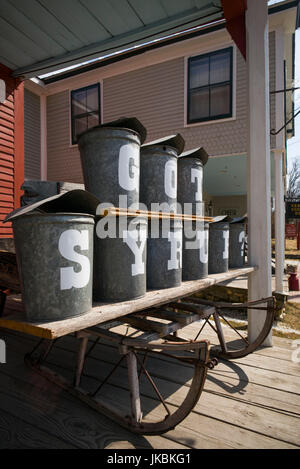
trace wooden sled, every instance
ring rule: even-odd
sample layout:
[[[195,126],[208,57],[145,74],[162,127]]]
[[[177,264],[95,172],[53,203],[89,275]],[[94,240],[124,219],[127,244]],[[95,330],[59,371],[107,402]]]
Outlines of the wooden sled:
[[[73,380],[68,380],[55,372],[47,365],[47,358],[55,342],[47,339],[42,339],[32,352],[25,356],[25,362],[36,372],[69,392],[91,407],[133,432],[147,435],[164,433],[172,429],[188,416],[198,401],[203,389],[208,369],[212,369],[217,363],[217,359],[209,359],[209,342],[205,340],[197,341],[185,341],[169,334],[164,338],[159,338],[165,331],[167,326],[171,332],[177,330],[183,326],[183,322],[179,323],[175,321],[170,321],[170,325],[156,323],[156,332],[141,333],[136,339],[109,330],[109,324],[104,324],[108,329],[101,327],[93,327],[79,332],[75,335],[79,341],[77,357]],[[182,402],[176,410],[172,412],[166,403],[157,385],[147,369],[146,360],[151,354],[162,355],[172,358],[193,367],[193,378],[187,394]],[[87,348],[88,342],[91,338],[108,340],[117,346],[121,357],[106,377],[97,386],[93,392],[88,392],[80,386],[81,378],[85,363],[88,358]],[[127,364],[128,386],[130,393],[130,400],[128,407],[128,411],[122,414],[116,411],[116,408],[101,401],[101,389],[109,380],[112,375],[125,360]],[[143,375],[147,379],[164,408],[166,413],[164,417],[156,421],[148,421],[143,418],[142,400],[140,394],[140,380]],[[154,321],[145,319],[143,329],[152,329]],[[132,318],[124,316],[123,322],[130,324]],[[161,331],[159,331],[159,324],[161,324]]]
[[[92,310],[80,316],[49,323],[31,323],[26,320],[20,298],[7,297],[6,306],[0,319],[0,327],[22,332],[41,338],[40,342],[31,353],[26,355],[25,361],[33,370],[66,390],[99,412],[105,415],[131,431],[142,434],[161,434],[173,428],[186,418],[196,404],[204,387],[207,371],[217,364],[216,358],[210,358],[210,354],[229,359],[241,357],[256,350],[264,341],[272,327],[274,312],[274,299],[269,298],[240,305],[209,302],[196,297],[197,292],[209,286],[254,271],[253,267],[245,266],[244,268],[210,276],[202,280],[183,282],[181,286],[169,289],[150,291],[142,298],[123,302],[94,304]],[[170,409],[147,368],[148,358],[151,354],[167,357],[177,363],[186,364],[193,373],[191,384],[186,395],[175,410]],[[89,358],[92,348],[97,346],[99,340],[105,340],[116,346],[121,355],[106,377],[102,377],[95,390],[83,389],[82,380],[86,363]],[[265,314],[264,326],[256,341],[250,344],[237,327],[233,327],[237,334],[238,342],[226,339],[227,330],[224,326],[228,320],[225,315],[228,310],[237,311],[241,309],[254,309],[259,314]],[[127,364],[127,388],[130,392],[127,412],[118,412],[115,406],[109,405],[101,399],[101,390],[109,381],[115,371],[122,367]],[[49,362],[49,356],[56,346],[56,340],[64,336],[75,337],[78,347],[76,364],[73,370],[72,378],[63,376]],[[144,417],[140,388],[141,378],[147,381],[165,409],[165,416],[149,421]],[[197,340],[206,323],[212,327],[220,344],[211,348],[208,340]],[[200,321],[196,337],[192,341],[178,337],[179,330],[196,321]],[[130,327],[135,329],[134,337],[121,331]],[[17,291],[16,284],[12,290]]]

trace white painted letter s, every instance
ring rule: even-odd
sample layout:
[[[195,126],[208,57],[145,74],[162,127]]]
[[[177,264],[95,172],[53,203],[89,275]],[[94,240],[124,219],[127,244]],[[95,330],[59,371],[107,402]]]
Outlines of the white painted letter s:
[[[60,270],[60,289],[63,290],[71,289],[72,287],[79,288],[83,288],[89,283],[91,266],[89,258],[85,255],[77,253],[74,249],[77,245],[83,250],[89,250],[89,241],[88,230],[78,231],[80,230],[69,229],[62,233],[59,239],[59,244],[58,248],[61,255],[66,259],[80,264],[81,268],[80,272],[75,272],[74,267],[62,267]]]

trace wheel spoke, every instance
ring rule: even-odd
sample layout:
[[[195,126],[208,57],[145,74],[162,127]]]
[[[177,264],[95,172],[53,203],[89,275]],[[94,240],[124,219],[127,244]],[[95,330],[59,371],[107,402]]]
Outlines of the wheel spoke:
[[[144,366],[143,361],[142,363],[138,356],[137,354],[136,357],[141,366],[142,367],[145,374],[156,393],[158,397],[165,409],[169,416],[171,415],[171,413],[166,404],[162,396],[152,378],[145,367]]]
[[[99,336],[93,343],[88,351],[85,356],[87,358],[98,343],[99,343],[101,339]]]
[[[125,356],[126,355],[122,355],[122,356],[118,362],[115,365],[111,371],[101,383],[96,390],[92,395],[94,397],[104,385],[116,370],[121,363]]]
[[[241,338],[248,346],[249,344],[249,343],[247,339],[241,335],[237,329],[232,326],[228,320],[226,320],[226,319],[219,311],[218,315],[219,314],[226,324],[230,326],[230,328],[234,330]]]
[[[144,355],[143,360],[143,365],[145,365],[146,361],[147,360],[149,351],[147,350]],[[141,365],[138,378],[140,382],[141,376],[143,372],[144,371],[142,366]]]
[[[209,320],[208,319],[208,323],[210,326],[214,331],[214,332],[218,334],[218,333],[217,329],[213,326]]]
[[[204,324],[202,326],[194,339],[194,341],[196,341],[204,328],[209,319],[210,318],[206,318]]]

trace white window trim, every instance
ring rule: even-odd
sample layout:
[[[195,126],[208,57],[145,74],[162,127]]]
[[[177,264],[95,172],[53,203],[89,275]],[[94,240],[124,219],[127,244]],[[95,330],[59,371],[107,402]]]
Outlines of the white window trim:
[[[68,117],[69,125],[69,148],[78,148],[78,143],[74,144],[72,142],[72,125],[71,104],[71,92],[78,89],[94,85],[99,84],[100,90],[100,113],[101,123],[103,123],[103,81],[104,80],[100,79],[96,81],[90,81],[81,85],[77,88],[68,88],[68,107],[69,119]]]
[[[215,125],[236,120],[236,89],[237,81],[236,77],[237,73],[236,54],[236,46],[232,41],[227,43],[223,43],[216,47],[211,48],[207,49],[199,49],[198,52],[191,55],[185,55],[184,58],[184,118],[183,127],[188,128],[198,126],[215,124]],[[233,66],[232,75],[232,116],[225,118],[217,119],[213,119],[205,121],[190,123],[188,123],[187,118],[188,94],[187,90],[188,86],[188,60],[193,57],[200,56],[203,54],[209,53],[224,49],[227,47],[232,47],[233,51],[232,56],[232,68]]]

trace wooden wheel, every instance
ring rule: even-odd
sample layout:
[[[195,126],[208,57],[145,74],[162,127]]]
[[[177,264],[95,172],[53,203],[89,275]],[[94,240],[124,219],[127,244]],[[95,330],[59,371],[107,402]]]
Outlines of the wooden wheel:
[[[274,298],[272,297],[246,303],[235,304],[229,303],[221,303],[204,300],[193,296],[171,305],[183,311],[198,312],[199,316],[203,318],[203,322],[195,338],[197,339],[201,333],[205,335],[204,327],[207,325],[214,331],[219,344],[211,347],[210,353],[215,356],[227,359],[241,358],[253,352],[262,345],[271,330],[274,319]],[[250,309],[256,314],[265,314],[265,319],[262,328],[255,341],[250,343],[247,336],[248,323],[247,322],[247,314]],[[204,305],[208,312],[202,314]],[[213,310],[208,309],[213,306]],[[240,314],[244,312],[244,316]]]
[[[172,412],[172,410],[165,401],[156,383],[138,356],[136,349],[127,355],[128,365],[128,373],[131,392],[131,414],[125,417],[126,421],[125,426],[136,433],[149,434],[160,434],[174,428],[188,416],[198,401],[204,386],[207,372],[207,368],[213,368],[214,362],[208,362],[208,346],[207,342],[192,343],[193,348],[188,349],[189,356],[182,356],[174,357],[183,362],[186,362],[193,365],[193,373],[192,382],[186,396],[176,410]],[[149,422],[143,418],[143,413],[139,391],[139,383],[137,369],[138,364],[141,366],[141,371],[152,386],[154,392],[161,402],[165,410],[165,415],[159,420],[153,422]],[[170,343],[166,343],[163,349],[168,351],[156,351],[155,353],[166,355],[170,357],[179,350],[186,350],[187,343],[182,344]],[[147,355],[151,355],[152,351],[146,351]],[[195,355],[190,357],[191,351]]]
[[[143,434],[161,434],[175,427],[189,414],[196,404],[202,392],[206,377],[208,368],[212,368],[218,362],[214,359],[209,361],[209,343],[205,341],[184,341],[170,336],[170,341],[162,340],[146,343],[142,340],[133,339],[98,328],[92,328],[79,334],[80,343],[74,379],[70,380],[54,371],[52,367],[46,366],[46,360],[53,346],[53,341],[44,340],[29,354],[25,358],[26,363],[37,372],[66,390],[91,407],[102,413],[122,426],[136,433]],[[161,355],[189,365],[189,371],[193,368],[191,384],[186,395],[179,406],[168,406],[163,397],[163,393],[159,390],[156,378],[152,377],[147,367],[150,354]],[[86,352],[88,339],[91,335],[103,339],[108,339],[117,345],[121,356],[105,378],[92,390],[85,390],[80,387],[81,374],[88,355]],[[127,410],[122,413],[116,411],[116,407],[102,402],[101,393],[103,386],[107,384],[113,374],[119,369],[124,374],[124,365],[127,361],[128,388],[130,392],[130,397]],[[148,382],[148,388],[152,387],[157,400],[161,402],[165,410],[165,415],[154,420],[148,421],[143,416],[142,400],[140,390],[141,378]],[[119,368],[122,362],[122,369]]]

